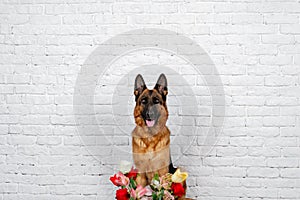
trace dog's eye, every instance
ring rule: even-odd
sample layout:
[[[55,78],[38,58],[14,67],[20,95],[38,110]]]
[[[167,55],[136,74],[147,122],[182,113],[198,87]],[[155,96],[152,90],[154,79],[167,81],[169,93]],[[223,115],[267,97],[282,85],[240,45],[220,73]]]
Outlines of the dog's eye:
[[[147,100],[146,99],[142,99],[141,102],[142,104],[146,104],[147,102]]]
[[[155,98],[153,100],[154,104],[156,104],[160,103],[159,99]]]

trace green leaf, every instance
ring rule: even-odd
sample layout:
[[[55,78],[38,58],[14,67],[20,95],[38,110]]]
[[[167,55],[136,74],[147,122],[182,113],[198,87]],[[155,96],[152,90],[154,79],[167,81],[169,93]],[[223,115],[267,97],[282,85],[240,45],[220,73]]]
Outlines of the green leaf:
[[[155,200],[157,199],[157,197],[156,193],[152,193],[152,199]]]
[[[160,196],[163,197],[164,195],[164,189],[162,189],[160,193]]]
[[[136,183],[131,177],[130,180],[129,187],[135,189],[136,189]]]
[[[155,180],[159,181],[159,175],[156,173],[153,178]]]

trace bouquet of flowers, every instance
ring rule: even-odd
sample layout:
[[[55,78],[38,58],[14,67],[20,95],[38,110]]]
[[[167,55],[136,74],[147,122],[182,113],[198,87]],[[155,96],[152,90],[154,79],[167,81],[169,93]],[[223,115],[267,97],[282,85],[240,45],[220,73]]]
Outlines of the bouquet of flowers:
[[[139,175],[137,169],[132,167],[129,171],[122,172],[120,171],[109,179],[114,185],[120,187],[116,192],[116,199],[119,200],[175,200],[179,198],[185,194],[185,190],[183,186],[183,182],[184,182],[188,175],[186,172],[181,172],[178,167],[177,171],[173,174],[168,173],[160,177],[156,173],[151,182],[151,184],[145,187],[137,184],[136,179]]]

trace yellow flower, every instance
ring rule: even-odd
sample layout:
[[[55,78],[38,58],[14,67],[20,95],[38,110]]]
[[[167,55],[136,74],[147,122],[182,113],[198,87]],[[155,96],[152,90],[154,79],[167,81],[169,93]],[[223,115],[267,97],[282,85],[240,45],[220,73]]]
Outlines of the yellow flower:
[[[188,175],[188,173],[186,172],[180,172],[180,171],[179,167],[174,174],[173,174],[171,178],[172,178],[172,182],[179,183],[181,183],[187,179]]]

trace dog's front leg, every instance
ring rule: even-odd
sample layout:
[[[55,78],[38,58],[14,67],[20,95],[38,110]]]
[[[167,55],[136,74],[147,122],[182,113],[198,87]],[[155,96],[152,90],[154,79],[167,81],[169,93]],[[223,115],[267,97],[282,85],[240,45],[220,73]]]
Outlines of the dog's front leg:
[[[137,176],[136,181],[138,185],[142,185],[144,188],[147,184],[147,178],[145,173],[141,173]]]

